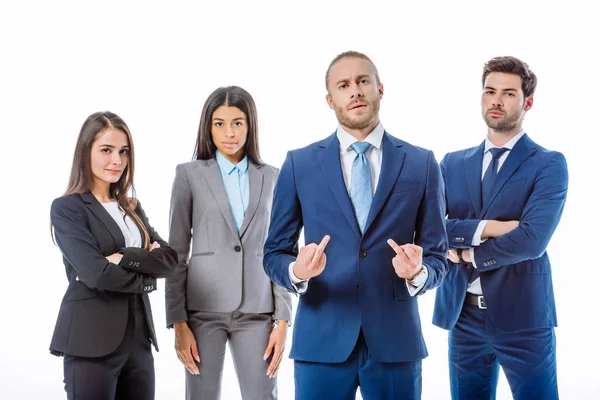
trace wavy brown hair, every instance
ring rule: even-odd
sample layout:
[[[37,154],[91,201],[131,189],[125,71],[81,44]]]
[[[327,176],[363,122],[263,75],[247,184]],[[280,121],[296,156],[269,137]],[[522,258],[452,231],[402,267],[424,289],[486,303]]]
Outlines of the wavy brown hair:
[[[213,141],[211,131],[213,113],[221,106],[235,107],[239,109],[246,115],[248,126],[247,140],[244,146],[244,150],[249,160],[256,165],[262,165],[263,163],[260,157],[258,138],[258,122],[256,106],[252,96],[243,88],[236,86],[230,86],[226,87],[220,87],[210,94],[204,104],[201,116],[193,160],[206,160],[214,158],[216,154],[216,146]]]
[[[94,113],[87,118],[80,131],[75,148],[68,186],[64,195],[90,193],[94,186],[94,178],[91,166],[91,152],[93,144],[103,132],[110,128],[123,132],[127,137],[129,146],[128,161],[127,165],[118,181],[109,185],[109,195],[116,200],[119,206],[124,212],[124,218],[130,216],[140,230],[142,238],[142,247],[149,250],[150,240],[148,231],[135,211],[138,203],[135,197],[135,191],[133,183],[134,169],[134,146],[130,131],[125,122],[117,115],[111,112],[106,111]],[[131,197],[127,194],[131,191]]]

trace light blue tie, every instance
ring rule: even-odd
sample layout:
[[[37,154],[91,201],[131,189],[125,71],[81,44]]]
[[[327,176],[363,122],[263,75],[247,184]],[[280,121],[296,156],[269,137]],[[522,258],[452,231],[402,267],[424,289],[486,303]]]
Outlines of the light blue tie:
[[[372,188],[370,168],[368,160],[365,153],[371,145],[366,142],[356,142],[351,145],[352,150],[357,153],[352,165],[350,197],[355,211],[356,217],[362,234],[366,225],[367,219],[372,201]]]

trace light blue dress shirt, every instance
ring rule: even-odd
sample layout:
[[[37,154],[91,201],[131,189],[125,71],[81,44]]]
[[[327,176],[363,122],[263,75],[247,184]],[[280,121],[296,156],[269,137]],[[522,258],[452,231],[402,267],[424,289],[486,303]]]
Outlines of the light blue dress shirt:
[[[245,216],[249,200],[248,159],[246,155],[236,166],[232,163],[219,152],[217,150],[216,155],[216,160],[220,169],[225,189],[227,195],[234,220],[238,231],[240,230]]]

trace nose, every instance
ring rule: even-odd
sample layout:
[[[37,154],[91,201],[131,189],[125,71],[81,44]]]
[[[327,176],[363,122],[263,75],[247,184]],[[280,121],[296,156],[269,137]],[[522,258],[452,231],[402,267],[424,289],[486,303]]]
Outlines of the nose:
[[[114,151],[112,157],[112,163],[116,165],[121,165],[122,163],[121,156],[122,155],[118,153],[120,152]]]
[[[496,94],[493,99],[492,106],[496,108],[500,108],[503,107],[502,97],[501,94],[497,93]]]
[[[362,89],[359,84],[354,83],[351,87],[351,98],[354,99],[364,97],[364,95],[362,91]]]
[[[236,135],[235,134],[233,130],[233,128],[229,127],[231,128],[227,129],[226,133],[226,137],[231,138],[232,138]]]

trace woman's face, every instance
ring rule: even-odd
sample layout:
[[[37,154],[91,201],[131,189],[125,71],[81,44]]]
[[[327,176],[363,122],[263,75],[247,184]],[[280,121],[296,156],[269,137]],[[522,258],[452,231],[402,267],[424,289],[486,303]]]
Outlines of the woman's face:
[[[248,128],[247,117],[243,111],[236,107],[225,106],[221,106],[213,112],[211,123],[211,131],[212,139],[218,151],[235,165],[245,157],[245,145],[247,138]]]
[[[118,182],[128,164],[129,154],[129,144],[127,136],[124,132],[113,128],[109,128],[98,134],[92,145],[91,154],[91,168],[96,186],[114,183]]]

